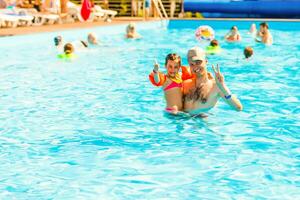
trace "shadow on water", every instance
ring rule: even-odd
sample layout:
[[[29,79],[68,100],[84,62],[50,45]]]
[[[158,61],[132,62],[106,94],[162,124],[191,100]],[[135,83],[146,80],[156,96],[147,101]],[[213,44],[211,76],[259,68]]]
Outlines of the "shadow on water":
[[[181,133],[185,131],[187,129],[185,125],[188,125],[188,127],[192,127],[192,129],[196,131],[202,129],[204,129],[209,132],[215,133],[215,130],[214,132],[213,127],[218,125],[211,120],[210,120],[214,115],[214,114],[210,112],[204,113],[197,115],[192,115],[188,113],[184,112],[180,112],[176,115],[168,113],[169,112],[164,112],[163,116],[166,118],[171,120],[173,122],[170,122],[176,124],[176,131],[177,133]]]

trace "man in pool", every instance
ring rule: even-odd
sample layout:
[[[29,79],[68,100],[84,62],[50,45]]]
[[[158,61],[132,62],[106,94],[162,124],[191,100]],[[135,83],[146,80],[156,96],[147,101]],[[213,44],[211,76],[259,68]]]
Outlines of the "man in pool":
[[[189,50],[187,55],[190,68],[193,75],[194,75],[192,79],[189,79],[183,82],[184,106],[184,110],[189,113],[193,115],[199,115],[208,110],[214,107],[220,98],[221,96],[226,103],[236,110],[241,111],[243,107],[242,105],[236,96],[232,95],[230,89],[225,85],[224,77],[221,73],[218,64],[216,67],[212,66],[215,75],[214,79],[212,76],[207,70],[207,62],[204,51],[198,47],[194,47]]]
[[[271,33],[270,33],[268,24],[265,22],[264,22],[260,24],[260,29],[258,33],[257,34],[257,38],[255,39],[258,43],[259,42],[269,45],[272,45],[273,41],[273,39]]]

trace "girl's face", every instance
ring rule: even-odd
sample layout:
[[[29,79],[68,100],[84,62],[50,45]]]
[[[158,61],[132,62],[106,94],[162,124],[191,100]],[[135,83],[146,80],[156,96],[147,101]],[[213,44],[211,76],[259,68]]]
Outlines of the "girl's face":
[[[179,67],[179,62],[176,58],[176,60],[168,60],[166,67],[168,75],[171,77],[175,77],[175,75],[179,72],[180,66]]]

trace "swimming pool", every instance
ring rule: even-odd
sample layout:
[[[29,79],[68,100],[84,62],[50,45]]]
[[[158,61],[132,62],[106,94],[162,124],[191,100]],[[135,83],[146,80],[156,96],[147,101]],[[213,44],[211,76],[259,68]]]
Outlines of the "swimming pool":
[[[300,58],[300,24],[295,22],[269,22],[270,28],[274,38],[274,45],[266,47],[260,44],[255,44],[247,33],[251,22],[209,21],[171,21],[168,29],[161,28],[159,22],[137,24],[143,39],[130,41],[124,40],[125,25],[24,36],[0,38],[1,79],[0,116],[0,199],[297,199],[300,195],[300,138],[299,134],[300,118]],[[194,39],[194,28],[204,24],[212,25],[216,32],[216,36],[224,50],[222,54],[208,57],[209,64],[219,63],[229,88],[238,95],[244,106],[244,112],[234,112],[221,100],[216,108],[211,110],[208,119],[167,116],[163,111],[165,104],[162,91],[152,86],[147,77],[153,66],[153,61],[156,57],[162,67],[166,54],[177,51],[182,57],[186,66],[186,53],[189,48],[196,45],[205,46]],[[60,33],[67,41],[82,39],[91,31],[95,32],[102,42],[101,46],[77,53],[78,57],[74,62],[63,62],[56,58],[56,51],[53,47],[53,37]],[[240,44],[225,43],[222,39],[232,25],[238,25],[243,38]],[[254,49],[255,55],[249,63],[242,59],[242,52],[245,45],[251,45]]]

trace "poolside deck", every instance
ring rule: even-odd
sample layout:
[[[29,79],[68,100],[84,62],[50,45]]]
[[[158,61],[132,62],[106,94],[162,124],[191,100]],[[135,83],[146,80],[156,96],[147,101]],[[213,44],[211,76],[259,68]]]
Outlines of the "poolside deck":
[[[43,32],[53,32],[61,30],[65,30],[77,28],[86,28],[98,26],[105,26],[122,24],[126,24],[133,21],[136,22],[145,22],[144,18],[138,17],[116,17],[110,22],[98,21],[100,22],[79,22],[60,24],[49,25],[37,26],[24,27],[10,28],[0,28],[0,37],[18,35],[31,34]],[[289,21],[300,22],[300,19],[270,19],[248,18],[201,18],[203,19],[195,18],[184,18],[184,20],[214,20],[231,21],[235,20],[240,21]],[[158,18],[152,18],[148,20],[149,22],[159,20]],[[175,18],[171,20],[183,20],[181,19]]]
[[[116,17],[110,22],[98,21],[100,22],[79,22],[60,24],[49,25],[35,26],[24,27],[10,28],[0,28],[0,37],[7,36],[20,35],[37,33],[44,32],[52,32],[62,30],[74,29],[79,28],[86,28],[98,26],[105,26],[121,24],[126,24],[132,21],[139,22],[141,22],[145,20],[143,18],[123,17]],[[151,21],[153,20],[148,20]]]

